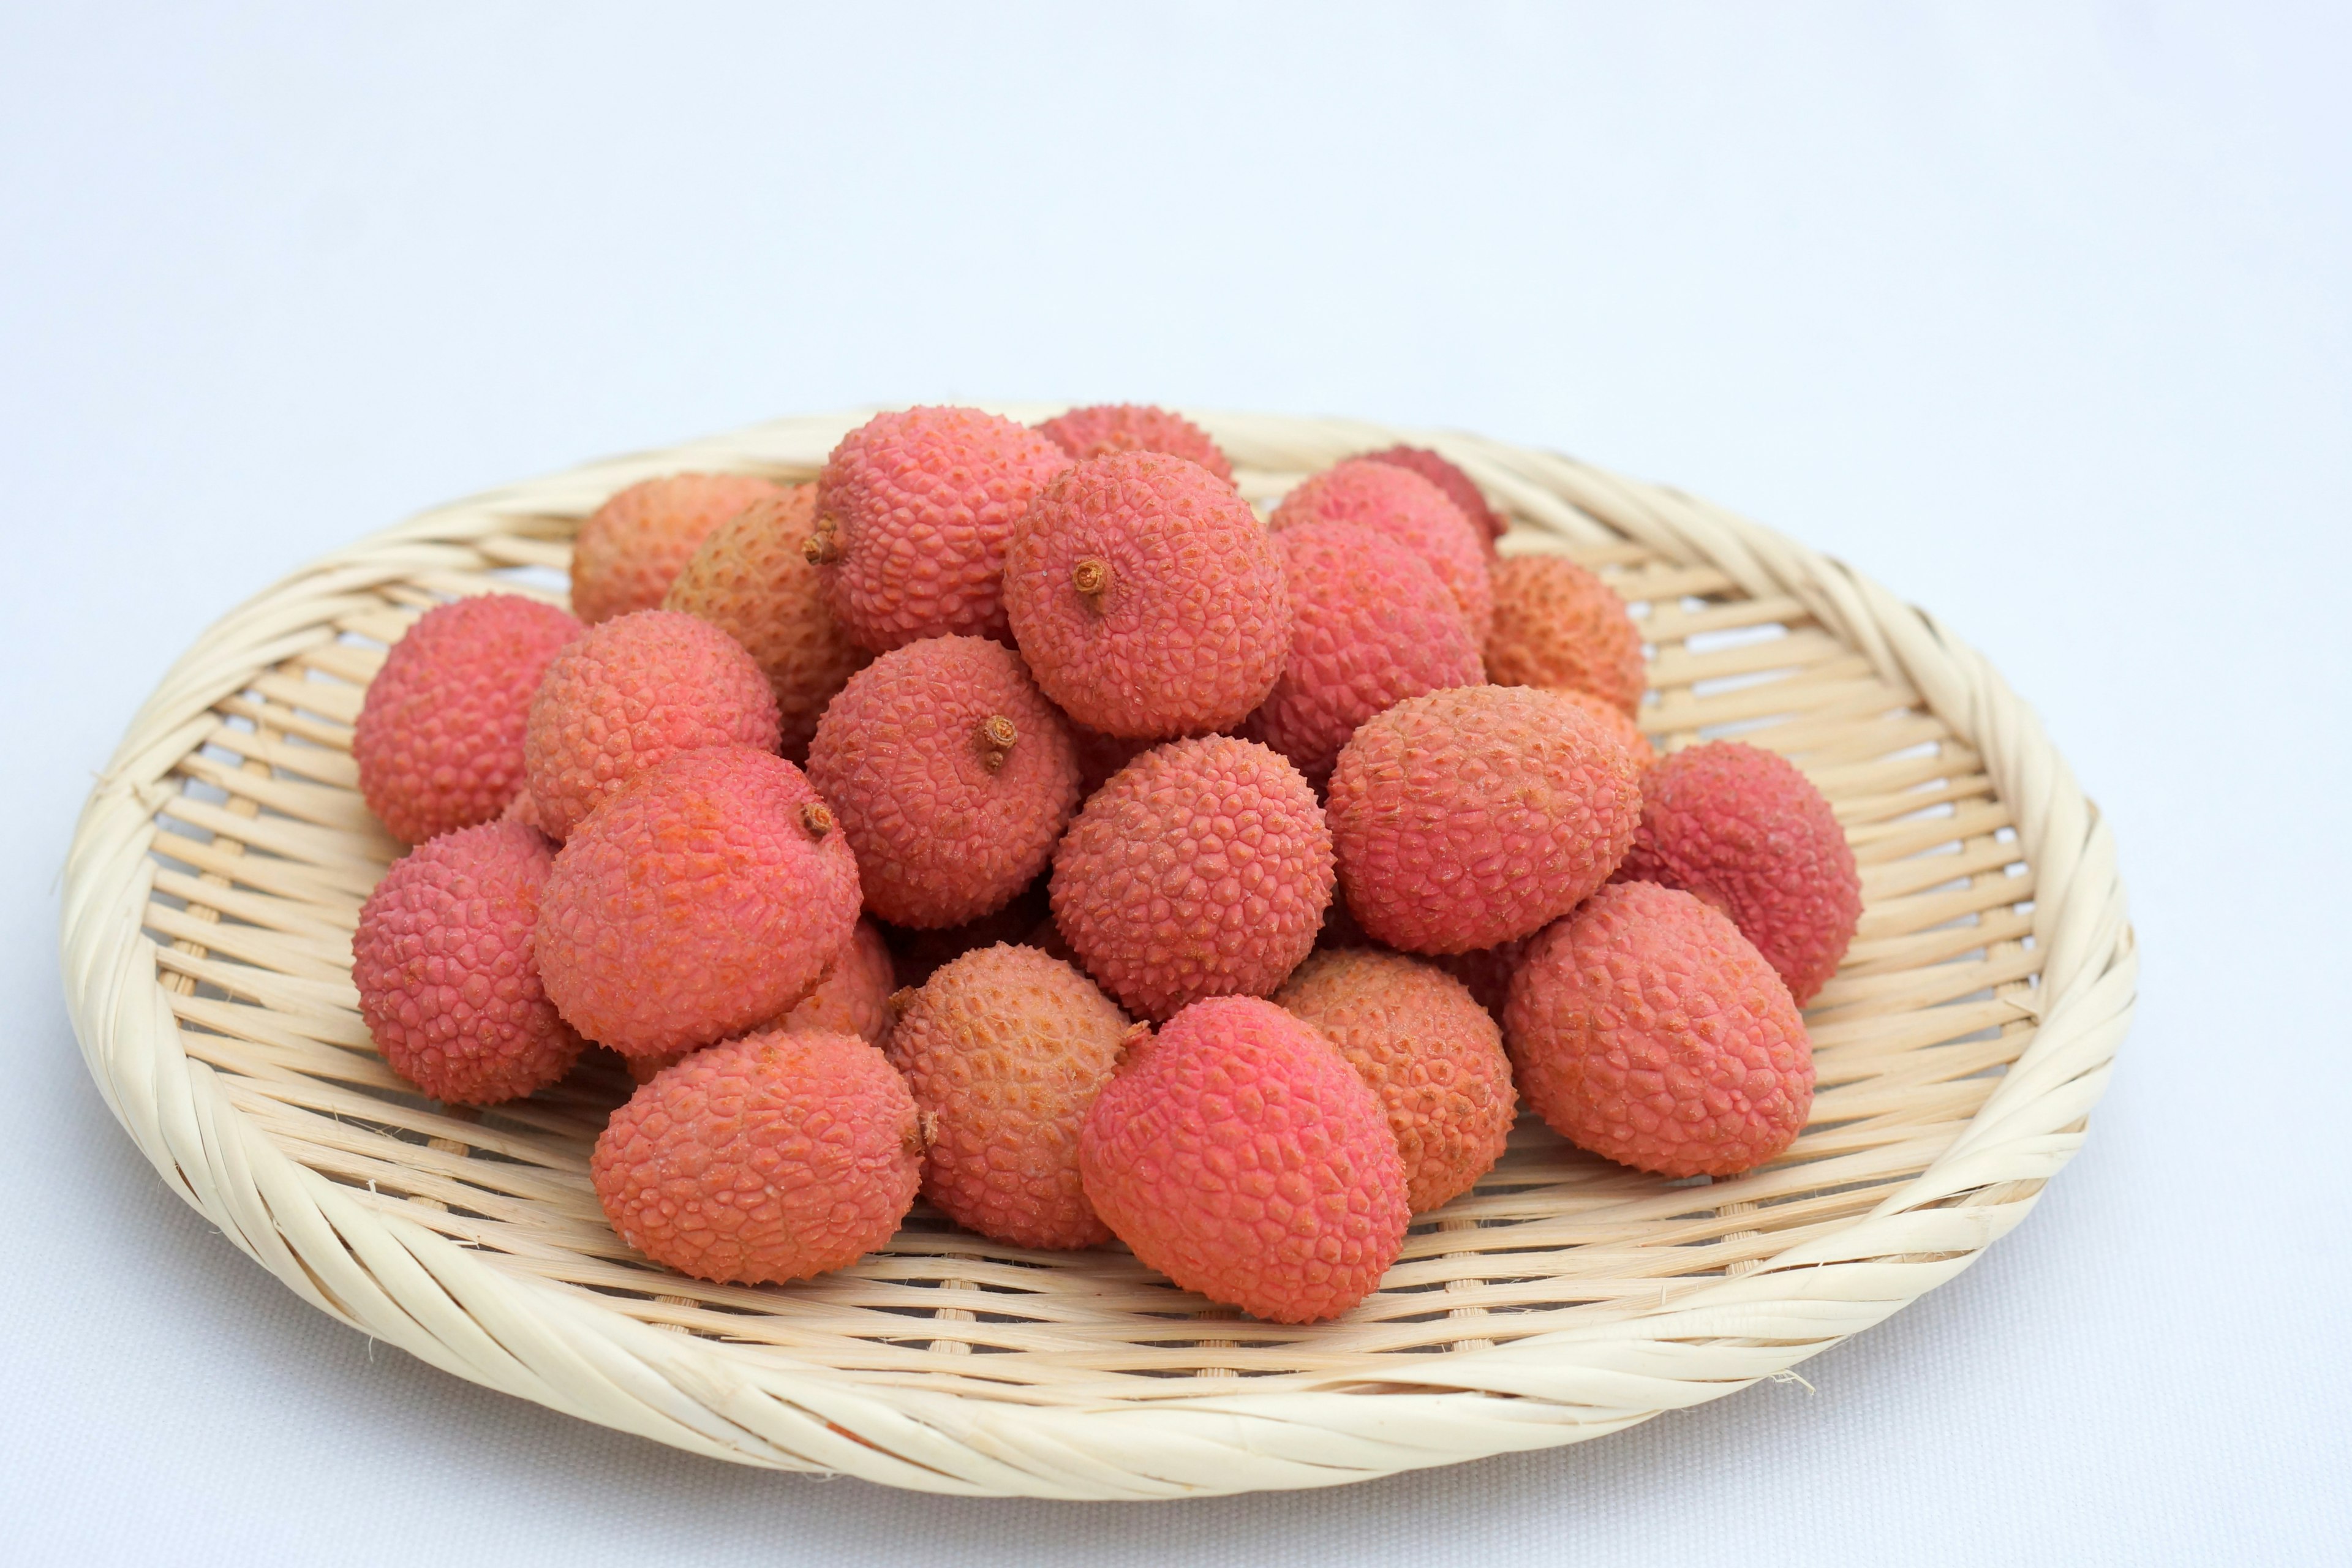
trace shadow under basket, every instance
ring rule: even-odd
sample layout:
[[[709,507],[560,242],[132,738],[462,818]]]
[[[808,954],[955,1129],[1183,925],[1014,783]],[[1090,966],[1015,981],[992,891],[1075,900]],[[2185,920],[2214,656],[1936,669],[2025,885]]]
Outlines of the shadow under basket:
[[[65,981],[83,1053],[113,1112],[166,1182],[246,1252],[320,1310],[454,1373],[566,1413],[717,1458],[947,1493],[1133,1500],[1322,1486],[1592,1437],[1775,1377],[1952,1277],[2022,1217],[2079,1144],[2133,1006],[2136,960],[2109,834],[2032,713],[1987,662],[1927,616],[1835,562],[1688,495],[1482,438],[1339,421],[1196,411],[1258,504],[1342,457],[1402,440],[1435,447],[1468,471],[1511,521],[1505,552],[1559,552],[1599,570],[1643,617],[1652,693],[1640,722],[1662,750],[1729,735],[1791,757],[1832,802],[1860,863],[1866,907],[1844,965],[1807,1012],[1820,1081],[1808,1130],[1781,1160],[1731,1181],[1665,1181],[1608,1164],[1524,1120],[1499,1165],[1462,1198],[1417,1220],[1382,1289],[1339,1321],[1300,1329],[1255,1321],[1175,1288],[1116,1247],[1057,1255],[993,1244],[918,1205],[890,1246],[845,1271],[782,1288],[708,1286],[654,1267],[615,1238],[586,1176],[592,1142],[630,1084],[602,1053],[555,1089],[482,1112],[425,1100],[383,1066],[357,1014],[348,945],[361,903],[399,849],[362,806],[349,751],[352,721],[386,646],[440,599],[497,589],[561,601],[576,525],[618,487],[683,468],[808,479],[864,411],[792,419],[520,484],[436,510],[331,554],[230,614],[178,662],[138,714],[79,821],[63,897]]]

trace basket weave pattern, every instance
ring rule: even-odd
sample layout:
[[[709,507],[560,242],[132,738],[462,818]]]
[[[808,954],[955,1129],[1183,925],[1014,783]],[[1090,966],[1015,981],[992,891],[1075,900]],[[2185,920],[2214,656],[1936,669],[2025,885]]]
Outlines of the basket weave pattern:
[[[846,1271],[789,1288],[714,1287],[653,1268],[615,1239],[587,1185],[587,1151],[628,1081],[609,1058],[529,1101],[478,1112],[423,1100],[383,1067],[357,1015],[348,946],[360,903],[398,850],[357,796],[349,729],[384,647],[438,598],[496,589],[556,597],[578,521],[619,486],[687,468],[808,479],[860,413],[796,419],[525,483],[432,512],[330,556],[232,613],[184,657],[139,713],[83,813],[68,864],[62,929],[67,987],[82,1048],[110,1108],[164,1179],[248,1254],[318,1308],[452,1373],[580,1416],[720,1458],[952,1493],[1146,1498],[1324,1485],[1593,1436],[1746,1387],[1871,1325],[1958,1271],[2021,1218],[2076,1147],[2130,1016],[2136,963],[2110,838],[2032,714],[1985,661],[1924,616],[1831,560],[1688,496],[1502,444],[1341,422],[1198,413],[1257,502],[1342,456],[1406,439],[1440,447],[1513,517],[1506,551],[1561,551],[1601,571],[1645,617],[1654,699],[1642,722],[1662,748],[1727,733],[1791,755],[1832,799],[1862,865],[1866,910],[1846,963],[1808,1011],[1820,1081],[1810,1128],[1784,1159],[1734,1181],[1673,1183],[1611,1167],[1527,1121],[1477,1189],[1417,1223],[1381,1291],[1335,1325],[1259,1324],[1179,1290],[1118,1249],[1028,1253],[954,1228],[920,1204],[889,1247]]]

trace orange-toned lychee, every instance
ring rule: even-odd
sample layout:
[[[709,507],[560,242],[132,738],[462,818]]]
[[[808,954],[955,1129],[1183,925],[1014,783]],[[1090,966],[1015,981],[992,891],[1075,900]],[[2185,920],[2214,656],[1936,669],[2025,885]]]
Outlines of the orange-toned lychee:
[[[583,523],[574,543],[571,572],[573,609],[583,621],[593,625],[627,613],[657,607],[671,584],[704,538],[715,526],[758,500],[776,497],[781,487],[764,479],[737,474],[682,473],[642,481],[615,493]]]
[[[1641,629],[1615,592],[1589,569],[1558,555],[1528,554],[1502,560],[1493,571],[1494,618],[1484,646],[1487,679],[1499,685],[1571,688],[1591,692],[1632,715],[1639,708],[1648,682]]]
[[[1231,463],[1211,437],[1187,418],[1154,405],[1099,405],[1076,408],[1036,426],[1075,460],[1121,452],[1142,451],[1172,455],[1195,463],[1228,485],[1232,483]]]

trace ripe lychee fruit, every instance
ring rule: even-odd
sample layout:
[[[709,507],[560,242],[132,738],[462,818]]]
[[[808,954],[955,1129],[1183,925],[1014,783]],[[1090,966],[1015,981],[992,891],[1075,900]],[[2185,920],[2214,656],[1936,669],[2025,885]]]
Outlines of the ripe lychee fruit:
[[[1631,714],[1639,708],[1647,682],[1641,631],[1621,598],[1596,574],[1557,554],[1529,554],[1505,559],[1493,569],[1494,621],[1485,644],[1487,679],[1499,685],[1570,688],[1590,691]]]
[[[1410,469],[1437,486],[1481,532],[1490,557],[1494,552],[1494,542],[1507,530],[1505,519],[1494,510],[1476,484],[1457,466],[1433,450],[1401,445],[1362,455],[1363,460],[1384,463]]]
[[[523,793],[525,731],[530,700],[550,661],[583,629],[572,616],[552,606],[515,595],[485,595],[438,605],[425,612],[391,648],[366,692],[351,742],[362,795],[394,837],[413,844],[495,818]]]
[[[564,1077],[583,1045],[544,994],[535,957],[534,926],[551,861],[545,839],[517,823],[488,823],[434,838],[394,863],[363,904],[352,942],[352,978],[369,1032],[391,1068],[436,1100],[485,1105],[527,1095]]]
[[[1649,881],[1684,889],[1726,913],[1780,974],[1800,1006],[1811,999],[1836,970],[1856,930],[1862,909],[1861,885],[1853,856],[1830,803],[1795,765],[1773,752],[1732,741],[1688,746],[1656,763],[1643,775],[1641,826],[1615,879]]]
[[[1085,1190],[1096,1211],[1142,1262],[1186,1288],[1272,1321],[1305,1323],[1339,1316],[1373,1291],[1402,1249],[1409,1218],[1405,1169],[1379,1099],[1318,1031],[1268,1002],[1236,995],[1197,1002],[1174,1016],[1100,1091],[1086,1119],[1078,1152]]]
[[[1464,984],[1475,999],[1499,1022],[1507,999],[1509,984],[1523,958],[1528,939],[1523,938],[1457,953],[1431,956],[1429,961]]]
[[[999,583],[1012,528],[1038,491],[1071,460],[1050,438],[1014,422],[969,407],[921,407],[877,416],[845,437],[833,450],[819,478],[815,524],[804,549],[826,577],[830,605],[852,640],[878,653],[926,637],[971,634],[1010,641]]]
[[[1544,690],[1580,708],[1624,747],[1638,767],[1646,767],[1656,758],[1655,749],[1633,718],[1612,702],[1594,693],[1568,687],[1544,687]]]
[[[1609,878],[1631,845],[1641,814],[1640,774],[1625,750],[1574,705],[1534,689],[1481,686],[1432,693],[1402,701],[1365,723],[1341,753],[1329,783],[1328,814],[1345,897],[1367,933],[1391,946],[1430,953],[1459,952],[1527,936],[1571,909]]]
[[[1042,922],[1050,925],[1049,876],[1040,876],[1003,908],[956,926],[928,930],[884,924],[884,937],[892,953],[897,978],[901,986],[919,986],[939,969],[964,953],[1001,943],[1034,943],[1031,935]]]
[[[1151,739],[1234,727],[1262,701],[1280,673],[1289,650],[1291,615],[1281,561],[1264,526],[1234,489],[1189,460],[1136,451],[1079,461],[1048,484],[1013,531],[1003,588],[1013,632],[1041,688],[1079,724],[1109,735]]]
[[[773,751],[778,738],[777,709],[766,679],[740,644],[710,624],[671,610],[633,612],[593,627],[551,660],[530,704],[524,750],[527,775],[541,824],[554,838],[566,838],[590,812],[636,773],[673,755],[710,746],[740,745]]]
[[[1630,1166],[1674,1177],[1733,1175],[1780,1156],[1800,1133],[1811,1111],[1814,1075],[1811,1047],[1798,1008],[1779,975],[1726,916],[1687,893],[1644,882],[1612,884],[1535,940],[1512,983],[1504,1029],[1522,1093],[1549,1124],[1579,1145]]]
[[[1404,1163],[1409,1205],[1415,1214],[1437,1207],[1470,1188],[1501,1157],[1515,1119],[1516,1098],[1497,1023],[1460,982],[1427,963],[1391,952],[1359,949],[1313,953],[1271,999],[1327,1036],[1380,1098]]]
[[[1275,988],[1312,948],[1334,885],[1331,837],[1315,796],[1297,770],[1265,747],[1224,736],[1171,742],[1141,755],[1093,795],[1073,822],[1055,858],[1051,893],[1055,923],[1087,972],[1131,1011],[1161,1019],[1199,998],[1237,993],[1263,995]]]
[[[822,1032],[855,1035],[877,1047],[883,1043],[890,1026],[889,999],[896,986],[892,958],[874,921],[861,918],[850,940],[830,963],[814,990],[783,1016],[760,1026],[796,1033]],[[624,1059],[633,1081],[643,1085],[699,1047],[663,1056]]]
[[[1492,619],[1493,601],[1486,539],[1438,487],[1412,470],[1390,464],[1356,458],[1311,476],[1292,489],[1268,520],[1268,527],[1277,532],[1307,521],[1339,521],[1366,526],[1407,547],[1446,584],[1466,621],[1474,646],[1484,644]]]
[[[1406,698],[1443,689],[1474,685],[1485,679],[1479,655],[1452,595],[1419,558],[1394,541],[1356,523],[1315,522],[1286,528],[1275,540],[1284,561],[1294,616],[1290,656],[1266,700],[1247,720],[1244,732],[1286,756],[1314,785],[1323,784],[1342,745],[1365,720]]]
[[[1096,1245],[1110,1236],[1086,1199],[1076,1162],[1080,1129],[1097,1092],[1109,1079],[1130,1032],[1128,1018],[1093,983],[1068,964],[1025,946],[998,945],[966,954],[935,973],[921,987],[901,994],[887,1051],[905,1077],[919,1110],[933,1119],[923,1181],[924,1194],[952,1220],[993,1239],[1028,1247],[1069,1248]]]
[[[756,501],[777,496],[781,488],[771,480],[738,474],[683,473],[642,481],[615,493],[583,522],[575,540],[571,571],[572,607],[582,620],[592,625],[631,612],[656,607],[701,542],[715,526]]]
[[[628,1058],[658,1058],[729,1037],[774,1018],[803,998],[853,933],[859,902],[856,860],[831,812],[795,766],[769,752],[723,746],[677,754],[634,777],[579,827],[557,857],[542,897],[536,935],[546,993],[576,1029]]]
[[[1230,486],[1233,477],[1230,463],[1212,437],[1192,422],[1167,409],[1147,405],[1100,405],[1076,408],[1039,424],[1034,427],[1054,441],[1074,460],[1122,452],[1142,451],[1167,454],[1191,460]]]
[[[847,1266],[887,1243],[912,1204],[920,1176],[922,1143],[917,1110],[903,1080],[876,1048],[847,1034],[763,1031],[698,1051],[659,1074],[614,1113],[596,1143],[589,1169],[599,1201],[619,1238],[658,1263],[703,1280],[751,1284],[795,1280]]]
[[[1077,764],[1065,721],[1033,682],[1019,653],[982,637],[929,638],[887,653],[851,679],[825,710],[810,748],[809,780],[838,814],[843,834],[856,856],[867,909],[894,924],[938,929],[970,921],[1004,905],[1045,868],[1077,801]]]
[[[713,528],[671,584],[662,606],[706,620],[740,641],[767,677],[778,703],[782,751],[791,760],[802,761],[825,704],[872,656],[851,641],[833,617],[820,575],[803,553],[814,520],[814,485],[793,485],[778,498],[760,500]]]

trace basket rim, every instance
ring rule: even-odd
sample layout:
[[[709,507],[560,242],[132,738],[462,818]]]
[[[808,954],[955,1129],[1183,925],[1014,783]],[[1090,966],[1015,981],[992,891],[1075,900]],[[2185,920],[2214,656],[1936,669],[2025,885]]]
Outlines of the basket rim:
[[[213,704],[318,638],[324,617],[373,586],[456,561],[468,542],[583,510],[635,479],[697,467],[803,469],[875,408],[783,418],[667,447],[597,460],[439,507],[323,555],[230,611],[184,652],[136,713],[84,806],[67,862],[59,939],[68,1000],[82,1053],[111,1111],[170,1186],[253,1258],[319,1309],[456,1374],[602,1424],[734,1462],[845,1473],[916,1489],[976,1495],[1145,1498],[1321,1486],[1595,1436],[1768,1378],[1874,1324],[1959,1271],[2024,1215],[2078,1145],[2131,1015],[2137,963],[2110,835],[2035,716],[1990,664],[1936,619],[1837,561],[1706,501],[1559,457],[1461,433],[1326,419],[1187,409],[1242,465],[1258,452],[1282,455],[1277,472],[1402,441],[1435,447],[1538,524],[1588,542],[1626,537],[1672,558],[1717,566],[1752,595],[1787,595],[1976,748],[2037,875],[2032,932],[2043,955],[2035,1035],[1950,1149],[1852,1223],[1637,1317],[1412,1358],[1414,1381],[1356,1392],[1266,1392],[1045,1405],[876,1383],[760,1349],[660,1331],[568,1286],[500,1269],[464,1245],[405,1218],[359,1205],[341,1184],[297,1162],[229,1101],[211,1067],[186,1055],[142,923],[169,773]],[[1066,404],[978,404],[1028,421]]]

